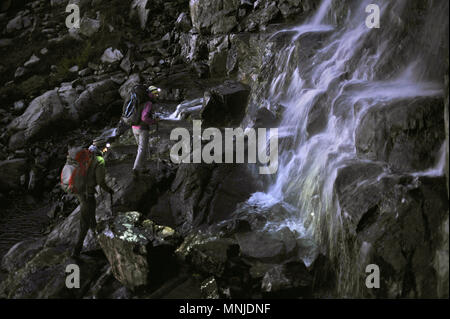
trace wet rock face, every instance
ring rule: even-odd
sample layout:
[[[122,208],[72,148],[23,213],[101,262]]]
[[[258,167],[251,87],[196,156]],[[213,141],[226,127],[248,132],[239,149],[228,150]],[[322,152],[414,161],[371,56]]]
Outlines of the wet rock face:
[[[161,276],[169,276],[171,267],[167,264],[173,263],[171,255],[179,241],[179,237],[172,228],[156,225],[150,220],[139,221],[141,216],[138,212],[129,212],[123,213],[105,223],[104,228],[99,236],[99,242],[107,258],[111,265],[113,274],[117,280],[127,287],[134,289],[150,284],[156,281],[160,281]]]
[[[378,179],[379,173],[375,168],[371,173],[354,175],[349,173],[353,170],[349,168],[340,172],[337,179],[337,191],[344,219],[344,231],[348,237],[356,241],[353,248],[361,253],[356,255],[357,263],[351,269],[365,266],[372,263],[378,265],[383,271],[380,284],[381,288],[374,293],[376,297],[389,298],[407,297],[409,298],[436,297],[440,294],[436,288],[442,272],[438,274],[435,268],[437,263],[441,262],[440,252],[446,240],[442,235],[441,228],[445,223],[448,213],[448,203],[446,198],[444,178],[400,176],[391,175]],[[371,294],[366,290],[360,292],[364,295]],[[366,167],[366,171],[370,172],[370,167]]]
[[[356,144],[359,155],[369,159],[386,162],[394,169],[403,172],[425,170],[432,167],[438,158],[440,149],[445,138],[444,127],[444,110],[442,98],[421,98],[413,100],[404,100],[386,105],[375,106],[364,116],[356,133]]]
[[[169,208],[172,215],[179,230],[184,234],[189,232],[205,224],[210,225],[228,219],[232,214],[238,203],[242,202],[248,199],[251,193],[259,189],[260,186],[253,181],[251,175],[245,166],[241,164],[224,164],[220,165],[206,164],[181,164],[178,170],[170,190],[167,194],[169,203]],[[163,197],[163,201],[167,201],[167,197]]]
[[[237,24],[236,17],[232,14],[239,8],[240,2],[239,0],[222,0],[200,1],[190,0],[190,11],[193,27],[203,33],[207,34],[212,32],[214,34],[230,32]]]
[[[316,7],[320,1],[315,0],[301,1],[284,0],[276,1],[270,1],[268,0],[256,1],[224,0],[202,1],[190,0],[190,14],[193,27],[199,32],[206,35],[211,34],[215,35],[229,33],[235,31],[252,31],[263,30],[270,23],[281,21],[283,17],[285,19],[298,17]]]
[[[344,205],[342,208],[345,211],[353,211],[352,218],[357,225],[363,213],[369,210],[378,199],[378,198],[362,191],[358,186],[368,180],[376,180],[383,172],[383,166],[376,164],[370,164],[358,162],[354,162],[339,170],[335,185],[336,192]],[[364,204],[364,208],[360,206]]]
[[[242,84],[234,82],[226,82],[226,83],[218,87],[212,89],[204,95],[204,99],[201,116],[207,126],[222,127],[234,124],[239,124],[242,120],[245,114],[245,109],[247,105],[249,93],[249,89]]]
[[[192,21],[192,28],[189,32],[185,31],[180,34],[181,46],[181,55],[183,59],[197,68],[206,64],[209,68],[209,73],[203,70],[199,74],[200,79],[207,76],[215,77],[234,76],[238,73],[240,80],[248,84],[254,83],[262,68],[267,67],[266,61],[260,61],[261,55],[267,55],[268,44],[264,42],[265,35],[257,32],[266,30],[269,25],[291,19],[298,19],[315,8],[320,1],[313,0],[309,1],[248,1],[230,0],[196,1],[191,0],[190,5],[190,17]],[[248,46],[245,42],[248,37],[257,40]],[[261,81],[268,76],[263,74]],[[300,57],[304,60],[304,54]]]
[[[279,119],[277,119],[276,115],[270,111],[266,108],[259,108],[256,113],[256,114],[254,122],[254,128],[271,128],[278,127],[279,123]]]

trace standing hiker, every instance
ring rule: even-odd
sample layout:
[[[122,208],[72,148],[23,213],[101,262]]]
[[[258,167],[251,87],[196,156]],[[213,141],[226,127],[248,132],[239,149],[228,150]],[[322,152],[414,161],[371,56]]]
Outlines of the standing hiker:
[[[134,177],[137,177],[146,170],[146,165],[145,163],[149,154],[149,129],[151,125],[157,125],[159,119],[154,116],[153,111],[153,104],[157,99],[161,90],[161,89],[154,86],[150,86],[147,88],[142,85],[138,85],[133,87],[130,93],[130,97],[124,104],[122,117],[119,125],[118,134],[119,136],[125,132],[125,130],[132,126],[132,130],[138,145],[138,149],[133,168],[133,173]]]
[[[102,155],[106,149],[106,142],[97,140],[87,149],[77,147],[69,149],[66,163],[61,174],[61,183],[64,190],[75,195],[80,204],[80,230],[77,242],[73,251],[72,256],[78,258],[82,249],[84,240],[90,228],[95,234],[97,225],[95,214],[96,210],[95,189],[97,185],[112,196],[115,192],[105,183],[105,161]]]

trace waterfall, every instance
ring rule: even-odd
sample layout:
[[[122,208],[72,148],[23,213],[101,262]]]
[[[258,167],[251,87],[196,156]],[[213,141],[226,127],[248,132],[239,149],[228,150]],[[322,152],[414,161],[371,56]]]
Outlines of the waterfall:
[[[424,30],[417,35],[417,43],[399,43],[405,15],[411,3],[407,1],[378,1],[381,13],[381,25],[379,29],[366,27],[366,6],[372,2],[368,0],[355,2],[339,1],[339,5],[347,5],[350,13],[341,25],[332,22],[330,11],[336,2],[323,0],[315,15],[301,25],[275,32],[268,40],[274,42],[282,36],[289,36],[290,40],[275,54],[272,70],[272,77],[263,89],[259,89],[260,94],[251,101],[254,105],[269,106],[279,104],[286,108],[279,128],[280,144],[280,155],[278,172],[267,192],[254,194],[249,202],[253,204],[270,205],[275,202],[284,202],[293,216],[280,224],[276,228],[287,226],[302,236],[308,236],[315,239],[328,249],[331,257],[339,255],[342,262],[350,253],[340,246],[341,236],[340,232],[342,220],[341,211],[334,195],[334,185],[339,169],[358,158],[355,142],[355,133],[364,115],[374,106],[391,101],[443,95],[441,72],[430,67],[435,56],[434,48],[421,49],[422,44],[439,42],[441,28],[448,28],[448,18],[443,14],[438,15],[439,21],[435,21],[437,12],[448,12],[448,3],[442,1],[441,5],[433,9],[432,16],[419,28]],[[308,45],[308,38],[316,47],[312,55],[301,54]],[[429,174],[442,174],[442,170],[430,167]]]

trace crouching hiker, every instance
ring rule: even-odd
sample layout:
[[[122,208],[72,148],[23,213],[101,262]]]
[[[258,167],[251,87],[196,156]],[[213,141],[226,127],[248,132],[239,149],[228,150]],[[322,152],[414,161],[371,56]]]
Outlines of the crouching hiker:
[[[146,171],[146,162],[149,155],[149,130],[151,125],[157,125],[159,120],[153,113],[153,104],[157,99],[161,90],[154,86],[149,86],[148,88],[142,85],[137,85],[130,90],[129,98],[124,102],[122,117],[119,123],[118,130],[118,136],[122,135],[131,125],[138,147],[137,155],[133,167],[133,173],[134,177],[138,177],[141,173]]]
[[[79,147],[70,148],[68,152],[67,161],[61,174],[61,184],[64,191],[75,195],[79,202],[80,206],[80,229],[78,239],[72,254],[73,258],[78,258],[82,249],[84,240],[90,228],[96,235],[96,228],[97,224],[95,215],[96,211],[96,203],[95,194],[97,185],[112,196],[114,192],[105,182],[105,162],[102,154],[106,151],[106,143],[102,141],[94,141],[93,145],[86,149]]]

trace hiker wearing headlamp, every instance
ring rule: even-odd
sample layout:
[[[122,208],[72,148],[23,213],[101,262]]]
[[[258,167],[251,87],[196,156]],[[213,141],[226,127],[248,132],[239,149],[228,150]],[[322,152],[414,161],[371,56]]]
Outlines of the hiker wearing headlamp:
[[[123,109],[122,117],[118,129],[118,136],[122,135],[131,125],[138,146],[137,155],[133,167],[133,176],[136,178],[146,171],[146,163],[149,153],[149,130],[151,125],[157,125],[159,118],[155,117],[153,111],[153,105],[159,96],[161,89],[152,85],[148,87],[141,85],[137,85],[130,90],[129,97],[125,102]]]

